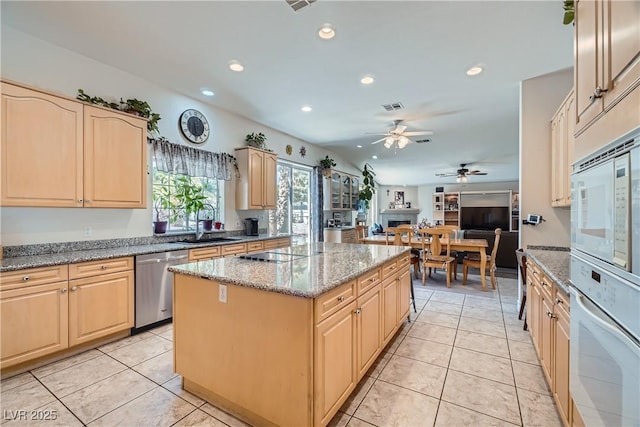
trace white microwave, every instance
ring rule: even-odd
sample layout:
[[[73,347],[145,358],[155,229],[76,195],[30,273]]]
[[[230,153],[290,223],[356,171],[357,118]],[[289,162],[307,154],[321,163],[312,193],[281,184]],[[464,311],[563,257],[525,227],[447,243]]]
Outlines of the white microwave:
[[[640,128],[632,132],[594,155],[575,164],[572,179],[571,231],[572,248],[603,261],[618,269],[640,276]]]

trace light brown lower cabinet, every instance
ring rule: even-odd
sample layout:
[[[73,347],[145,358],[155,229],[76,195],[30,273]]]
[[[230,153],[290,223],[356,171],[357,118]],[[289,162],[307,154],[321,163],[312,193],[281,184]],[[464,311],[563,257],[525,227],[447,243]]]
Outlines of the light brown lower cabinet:
[[[565,426],[584,426],[571,398],[569,385],[570,367],[570,334],[569,299],[543,271],[536,263],[527,258],[527,320],[534,345],[544,374],[557,406],[560,417]]]
[[[315,351],[316,355],[314,365],[315,382],[314,387],[314,406],[316,425],[327,425],[342,404],[355,388],[358,378],[356,365],[357,357],[356,341],[357,343],[356,330],[357,317],[356,312],[357,302],[354,301],[321,323],[315,326]]]
[[[132,256],[115,259],[17,271],[6,274],[0,279],[1,353],[0,367],[3,369],[44,356],[121,331],[127,330],[134,325],[134,281]]]
[[[68,348],[68,306],[67,281],[33,286],[0,292],[1,346],[1,367],[4,368]]]
[[[411,280],[408,259],[393,260],[313,299],[290,296],[252,288],[230,285],[186,275],[174,274],[174,305],[175,369],[183,378],[185,389],[236,415],[253,424],[270,425],[326,426],[353,391],[382,350],[385,343],[383,336],[392,337],[405,319],[399,313],[408,313]],[[219,286],[226,286],[227,302],[219,302]]]

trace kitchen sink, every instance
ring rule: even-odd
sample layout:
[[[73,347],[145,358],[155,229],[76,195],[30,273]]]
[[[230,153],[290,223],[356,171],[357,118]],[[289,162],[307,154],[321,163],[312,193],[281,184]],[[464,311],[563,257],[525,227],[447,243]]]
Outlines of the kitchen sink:
[[[190,245],[193,244],[211,243],[222,242],[229,242],[238,241],[242,239],[240,238],[226,237],[214,237],[210,238],[206,238],[195,240],[184,240],[186,241],[176,242],[178,243]]]

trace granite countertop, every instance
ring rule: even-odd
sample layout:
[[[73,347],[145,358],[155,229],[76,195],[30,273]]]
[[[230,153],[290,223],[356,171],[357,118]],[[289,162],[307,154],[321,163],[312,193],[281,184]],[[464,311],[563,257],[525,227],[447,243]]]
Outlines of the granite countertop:
[[[319,243],[294,246],[267,251],[273,254],[293,255],[293,261],[267,262],[244,259],[237,257],[222,258],[169,267],[172,272],[213,280],[218,280],[231,284],[262,289],[268,291],[308,298],[314,298],[375,268],[396,257],[410,251],[410,248],[381,245],[370,245],[327,243]]]
[[[3,258],[0,262],[0,272],[5,272],[23,269],[58,265],[113,258],[171,251],[180,250],[185,250],[202,247],[236,244],[250,241],[276,239],[276,238],[289,237],[289,235],[275,234],[263,234],[256,236],[233,236],[236,240],[217,242],[206,242],[195,244],[186,244],[179,242],[169,242],[149,244],[133,245],[126,245],[117,247],[77,250],[64,252],[12,257]]]
[[[568,251],[553,250],[527,249],[526,254],[532,258],[541,268],[547,276],[555,282],[558,288],[567,296],[569,295],[570,280],[570,252]]]

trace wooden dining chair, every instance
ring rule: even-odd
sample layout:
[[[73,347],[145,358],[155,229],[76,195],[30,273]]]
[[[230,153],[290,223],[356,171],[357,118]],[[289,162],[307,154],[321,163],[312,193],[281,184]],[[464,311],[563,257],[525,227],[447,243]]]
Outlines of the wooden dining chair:
[[[449,230],[448,239],[456,239],[458,236],[458,232],[460,231],[460,227],[456,225],[441,225],[437,227]],[[449,255],[454,258],[453,265],[453,279],[457,281],[458,257],[458,252],[452,249],[449,254]],[[441,255],[445,255],[444,251]]]
[[[441,240],[442,237],[449,235],[450,230],[436,227],[437,228],[424,228],[419,230],[422,240],[422,280],[423,286],[426,282],[427,267],[431,276],[431,269],[436,268],[441,268],[446,270],[446,286],[450,287],[452,276],[452,270],[454,258],[450,256],[450,239],[447,239],[447,244],[443,247]]]
[[[364,225],[358,225],[355,227],[356,233],[356,238],[358,243],[361,243],[367,237],[368,233],[368,226]]]
[[[493,248],[491,254],[487,256],[485,268],[490,273],[492,288],[495,289],[497,284],[495,275],[496,267],[496,256],[500,240],[500,236],[502,232],[502,228],[497,228],[495,231],[495,238]],[[469,254],[463,258],[463,285],[466,285],[467,276],[469,267],[480,269],[480,254]]]
[[[384,229],[386,241],[386,245],[403,246],[410,246],[411,239],[413,235],[413,230],[405,225],[395,227],[388,227]],[[413,267],[414,273],[414,277],[417,278],[420,271],[420,251],[412,248],[410,259],[410,263]],[[402,238],[404,234],[407,238],[407,242],[406,245]]]

